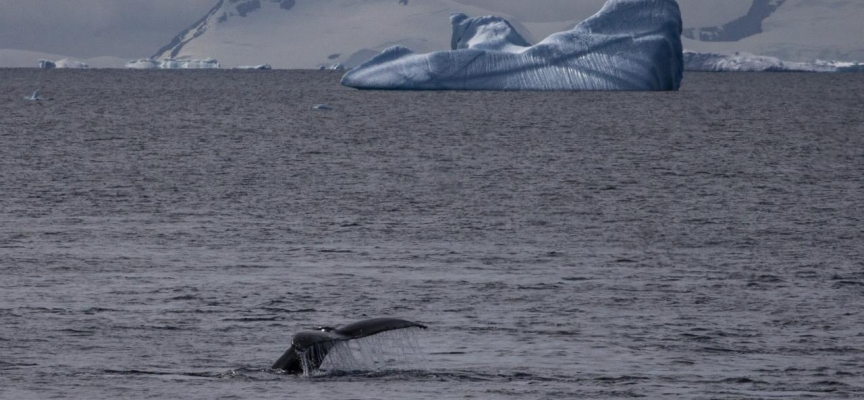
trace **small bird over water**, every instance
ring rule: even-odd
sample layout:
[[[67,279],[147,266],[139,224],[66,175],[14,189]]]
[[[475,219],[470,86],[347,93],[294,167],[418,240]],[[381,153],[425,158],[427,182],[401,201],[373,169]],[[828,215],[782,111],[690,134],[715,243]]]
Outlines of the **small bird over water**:
[[[44,99],[40,96],[41,88],[38,88],[38,89],[34,91],[32,95],[29,97],[24,97],[25,100],[32,101],[40,101]]]

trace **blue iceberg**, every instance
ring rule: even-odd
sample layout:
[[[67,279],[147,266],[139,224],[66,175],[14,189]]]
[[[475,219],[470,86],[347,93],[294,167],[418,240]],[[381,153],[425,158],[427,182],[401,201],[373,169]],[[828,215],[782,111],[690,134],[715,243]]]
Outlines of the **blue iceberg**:
[[[394,46],[346,73],[342,79],[342,85],[363,89],[420,90],[674,90],[680,87],[683,71],[683,51],[681,41],[682,21],[679,7],[675,0],[609,0],[600,11],[571,30],[554,34],[532,47],[506,20],[496,17],[470,18],[462,14],[451,14],[453,29],[452,50],[419,55],[404,47]]]

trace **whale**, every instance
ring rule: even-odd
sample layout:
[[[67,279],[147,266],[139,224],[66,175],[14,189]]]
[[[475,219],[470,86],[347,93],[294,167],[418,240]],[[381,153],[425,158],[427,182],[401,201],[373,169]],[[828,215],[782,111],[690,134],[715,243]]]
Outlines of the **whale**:
[[[291,345],[284,353],[272,366],[271,370],[279,370],[292,374],[306,374],[319,368],[329,352],[334,346],[347,341],[371,336],[384,332],[402,329],[414,328],[427,329],[425,325],[415,322],[402,319],[385,317],[368,319],[359,321],[336,327],[319,326],[313,331],[303,331],[292,335]]]
[[[38,88],[38,89],[34,91],[32,95],[28,97],[24,97],[25,100],[32,101],[40,101],[44,99],[40,96],[41,88]]]

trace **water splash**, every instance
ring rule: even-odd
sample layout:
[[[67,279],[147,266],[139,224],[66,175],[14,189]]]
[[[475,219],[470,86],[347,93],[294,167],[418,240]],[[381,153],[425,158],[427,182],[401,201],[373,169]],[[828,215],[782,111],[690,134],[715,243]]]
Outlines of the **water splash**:
[[[335,371],[362,371],[401,368],[415,369],[426,364],[426,359],[421,349],[417,333],[421,329],[410,328],[383,332],[375,335],[353,340],[323,343],[312,346],[300,355],[304,376],[312,376],[331,373]],[[321,365],[316,370],[315,365]]]

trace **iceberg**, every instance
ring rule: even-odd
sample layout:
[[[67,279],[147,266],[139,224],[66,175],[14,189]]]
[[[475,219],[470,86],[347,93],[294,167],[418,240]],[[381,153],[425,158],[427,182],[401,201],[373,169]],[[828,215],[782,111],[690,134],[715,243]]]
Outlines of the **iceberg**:
[[[817,60],[813,63],[818,66],[829,66],[834,68],[836,72],[864,72],[864,63],[856,62],[832,61]]]
[[[682,23],[680,10],[675,0],[609,0],[600,11],[571,30],[554,34],[532,47],[505,19],[491,16],[470,18],[463,14],[451,14],[453,33],[450,50],[419,55],[402,46],[390,47],[374,58],[347,72],[342,79],[342,85],[361,89],[432,90],[678,90],[683,74]]]
[[[244,70],[271,70],[272,66],[269,64],[262,64],[260,65],[250,65],[238,66],[233,69]]]
[[[221,67],[217,60],[210,58],[206,59],[167,59],[163,60],[149,59],[142,59],[130,61],[126,65],[126,69],[217,69]]]
[[[319,64],[318,66],[318,70],[325,71],[323,70],[336,71],[343,71],[346,69],[344,65],[340,63],[335,63],[333,64]]]
[[[490,16],[471,18],[464,14],[451,14],[452,35],[451,40],[451,49],[479,49],[512,53],[519,53],[531,46],[516,30],[507,20],[499,17]]]
[[[813,62],[795,62],[782,60],[774,57],[756,55],[742,52],[728,53],[705,53],[684,51],[684,65],[686,71],[715,72],[860,72],[864,71],[864,64],[852,62],[828,61],[817,60]]]
[[[161,69],[219,69],[220,65],[218,61],[212,58],[202,59],[169,59],[161,60]]]
[[[56,64],[52,61],[47,60],[43,59],[39,59],[38,62],[39,68],[48,70],[56,68]]]
[[[53,69],[86,69],[90,67],[88,64],[81,61],[73,60],[68,58],[64,58],[55,62],[44,59],[38,59],[38,68],[48,70]]]
[[[140,59],[136,60],[129,61],[126,65],[127,69],[161,69],[161,62],[156,60],[150,59]]]
[[[79,69],[85,69],[89,68],[89,65],[83,62],[69,59],[65,58],[54,63],[56,68]]]

